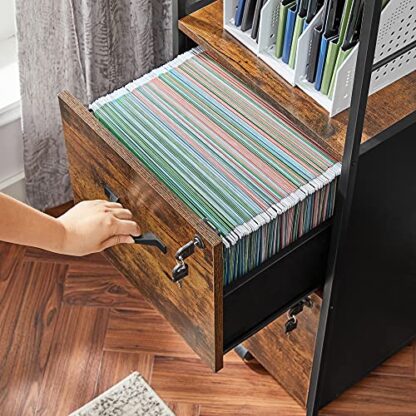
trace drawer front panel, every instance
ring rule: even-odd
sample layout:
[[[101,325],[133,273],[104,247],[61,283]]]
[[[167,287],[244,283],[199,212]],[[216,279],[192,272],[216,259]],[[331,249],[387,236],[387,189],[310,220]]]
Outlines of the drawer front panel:
[[[288,334],[285,334],[285,324],[288,319],[286,313],[274,321],[255,335],[247,340],[244,345],[257,360],[264,366],[286,391],[300,403],[304,408],[306,406],[309,389],[315,344],[319,321],[322,300],[317,294],[312,294],[310,297],[313,303],[312,309],[305,306],[303,311],[297,317],[298,327]]]
[[[123,205],[132,211],[134,219],[138,222],[143,232],[152,232],[158,236],[167,247],[168,251],[164,254],[156,247],[137,245],[121,245],[107,250],[106,255],[110,260],[170,322],[196,352],[216,371],[222,367],[223,342],[222,313],[222,266],[222,243],[219,237],[180,202],[127,152],[107,130],[103,128],[89,111],[68,93],[61,93],[60,103],[74,195],[77,201],[88,199],[107,199],[104,190],[104,184],[118,197]],[[205,247],[197,250],[185,261],[189,266],[189,275],[184,279],[181,287],[170,280],[173,268],[176,264],[175,254],[178,249],[194,238],[195,235],[201,236]]]
[[[228,350],[244,340],[265,326],[288,309],[300,299],[318,288],[323,286],[326,270],[331,228],[330,223],[326,222],[284,249],[252,273],[244,277],[232,287],[226,289],[224,295],[224,342],[225,350]]]

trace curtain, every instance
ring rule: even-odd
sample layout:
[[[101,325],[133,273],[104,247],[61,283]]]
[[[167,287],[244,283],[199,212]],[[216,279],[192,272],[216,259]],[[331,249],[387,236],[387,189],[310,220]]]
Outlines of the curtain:
[[[173,54],[172,0],[16,0],[17,31],[21,89],[24,156],[27,197],[30,204],[39,209],[54,207],[69,201],[72,197],[57,97],[58,92],[66,89],[87,104],[170,60]]]

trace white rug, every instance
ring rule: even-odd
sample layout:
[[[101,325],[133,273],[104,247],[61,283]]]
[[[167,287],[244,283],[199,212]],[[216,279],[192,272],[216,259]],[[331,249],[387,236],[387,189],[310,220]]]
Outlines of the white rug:
[[[135,372],[84,406],[68,416],[175,416],[174,414],[138,372]]]

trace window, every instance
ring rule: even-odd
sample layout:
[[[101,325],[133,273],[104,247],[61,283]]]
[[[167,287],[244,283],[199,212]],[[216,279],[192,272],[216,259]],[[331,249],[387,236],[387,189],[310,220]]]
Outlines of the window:
[[[8,123],[20,117],[20,100],[19,81],[17,57],[15,10],[14,0],[0,0],[0,126]]]
[[[15,22],[15,15],[14,0],[0,0],[0,41],[3,41],[15,35],[16,31]]]

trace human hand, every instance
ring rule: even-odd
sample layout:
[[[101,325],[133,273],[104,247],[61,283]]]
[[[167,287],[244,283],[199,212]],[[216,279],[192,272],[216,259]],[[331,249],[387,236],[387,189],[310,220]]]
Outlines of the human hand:
[[[100,251],[113,246],[124,243],[131,244],[135,242],[131,236],[139,236],[141,233],[140,227],[132,219],[132,213],[128,210],[123,208],[122,204],[99,200],[85,201],[79,203],[56,220],[62,225],[64,229],[62,247],[59,251],[63,254],[81,256]]]

